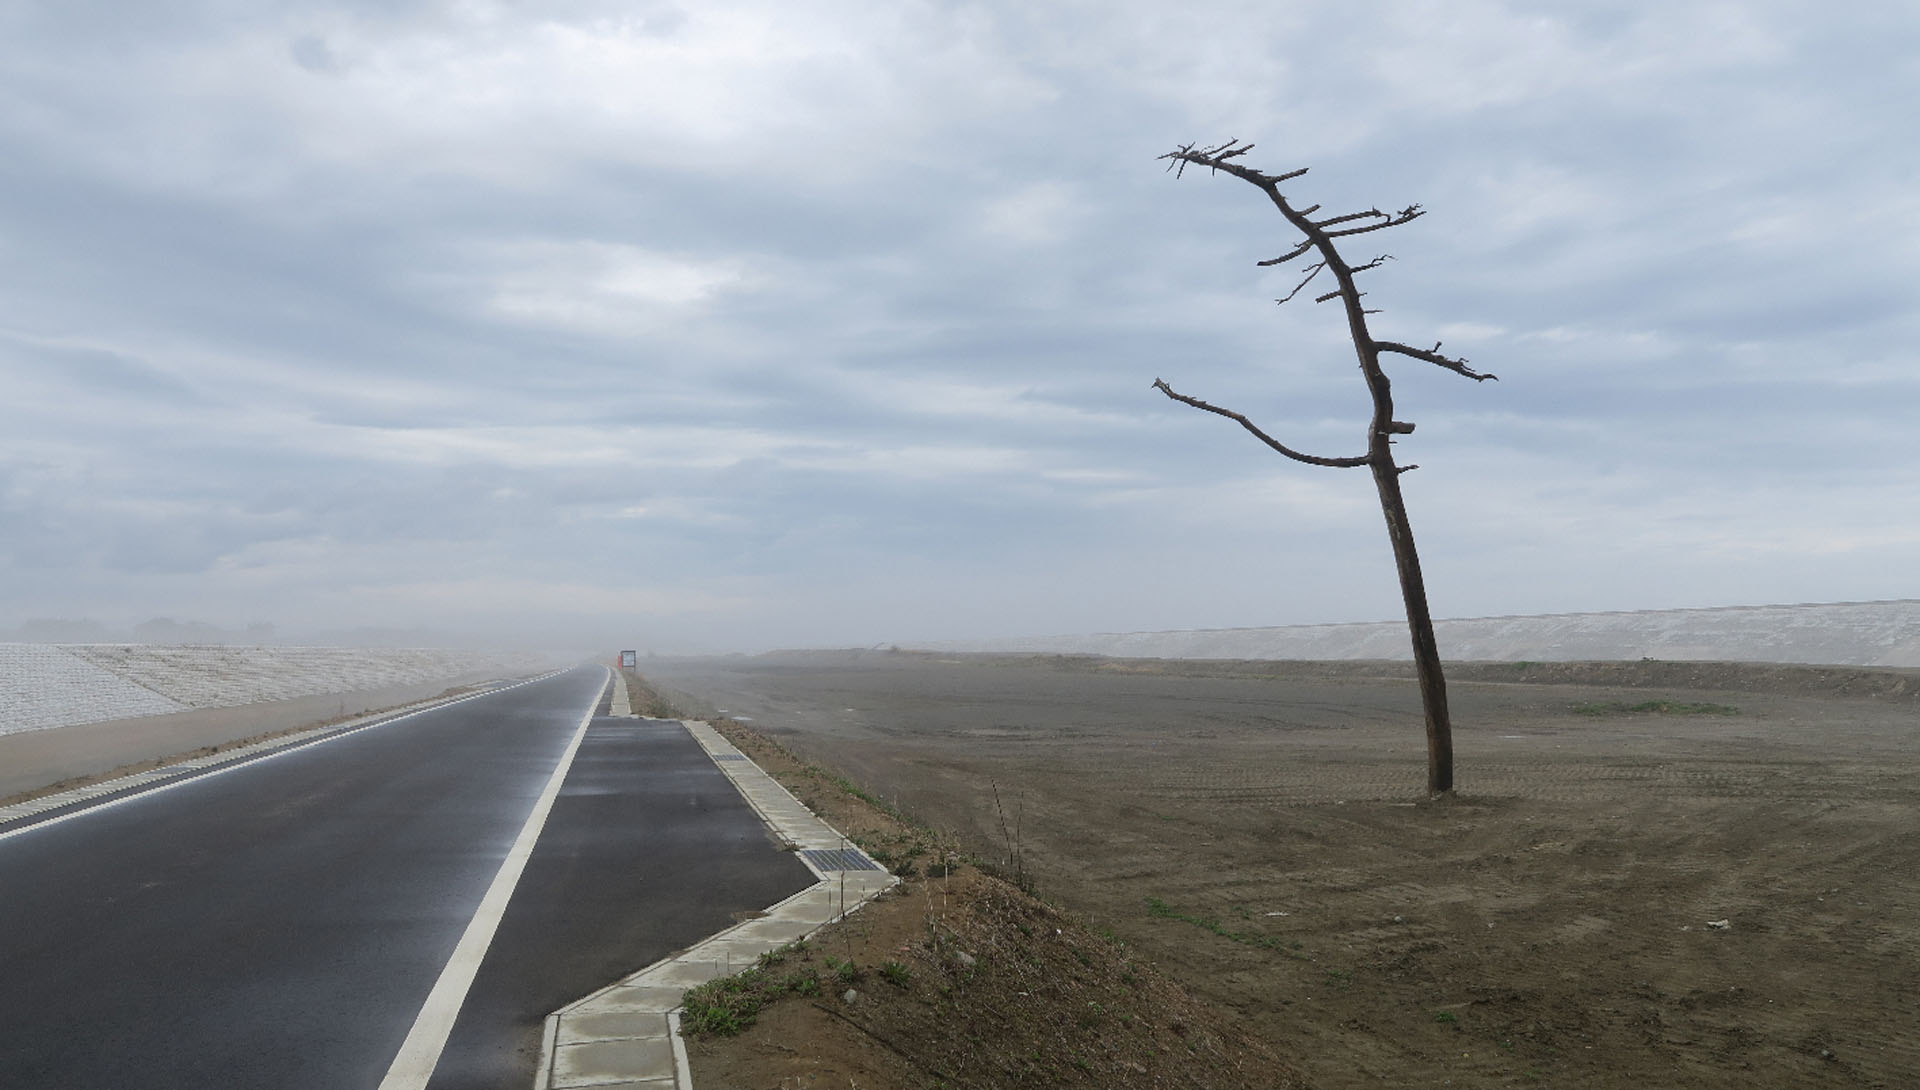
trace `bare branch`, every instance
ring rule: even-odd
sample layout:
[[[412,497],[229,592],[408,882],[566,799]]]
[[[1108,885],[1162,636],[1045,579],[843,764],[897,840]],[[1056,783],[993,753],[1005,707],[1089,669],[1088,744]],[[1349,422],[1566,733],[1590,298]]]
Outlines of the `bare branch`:
[[[1380,266],[1386,261],[1394,260],[1393,255],[1387,254],[1381,254],[1364,264],[1352,267],[1349,271],[1355,273],[1371,270]]]
[[[1255,146],[1251,143],[1241,144],[1236,140],[1230,140],[1214,147],[1197,150],[1194,144],[1182,145],[1173,152],[1159,157],[1171,160],[1170,168],[1175,168],[1177,178],[1182,177],[1185,165],[1191,164],[1204,166],[1214,170],[1225,168],[1234,173],[1244,173],[1259,176],[1259,172],[1228,162],[1233,159],[1244,155]]]
[[[1300,256],[1313,248],[1312,240],[1301,242],[1294,250],[1275,258],[1256,262],[1257,266],[1264,267],[1277,266]]]
[[[1243,156],[1254,148],[1254,144],[1250,142],[1241,145],[1235,138],[1202,152],[1202,157],[1219,162],[1224,162],[1233,158]]]
[[[1297,284],[1295,288],[1284,297],[1276,300],[1277,304],[1284,304],[1289,301],[1308,285],[1319,273],[1327,268],[1327,262],[1323,260],[1311,266],[1305,277]]]
[[[1342,237],[1361,234],[1401,225],[1425,214],[1419,205],[1413,205],[1377,222],[1357,227],[1327,232],[1329,238]]]
[[[1314,301],[1316,303],[1322,303],[1339,297],[1343,294],[1340,290],[1336,290],[1317,297]]]
[[[1399,225],[1402,221],[1384,220],[1359,227],[1327,232],[1329,238],[1336,238],[1369,233]]]
[[[1210,170],[1228,172],[1269,190],[1278,183],[1304,175],[1308,169],[1302,168],[1276,175],[1271,175],[1230,161],[1244,155],[1254,147],[1252,143],[1241,144],[1235,139],[1211,148],[1197,148],[1192,144],[1181,145],[1174,151],[1158,157],[1171,161],[1168,168],[1174,170],[1177,178],[1183,176],[1184,166],[1189,164],[1206,167]]]
[[[1368,218],[1392,218],[1386,213],[1376,208],[1368,210],[1334,217],[1315,223],[1317,227],[1324,228],[1345,222]]]
[[[1426,361],[1477,381],[1497,380],[1497,376],[1490,373],[1478,372],[1468,367],[1466,358],[1452,358],[1439,354],[1440,341],[1432,349],[1424,350],[1396,342],[1374,341],[1374,347],[1377,351],[1394,353]]]
[[[1329,458],[1311,455],[1296,451],[1282,444],[1268,435],[1242,414],[1175,392],[1164,380],[1156,378],[1153,385],[1171,399],[1235,421],[1270,448],[1294,460],[1309,464],[1338,468],[1354,468],[1370,464],[1368,457]]]
[[[1183,177],[1184,165],[1193,164],[1217,168],[1226,164],[1228,160],[1244,154],[1254,146],[1250,143],[1240,147],[1237,140],[1230,140],[1215,147],[1199,150],[1191,143],[1180,146],[1174,151],[1158,158],[1170,160],[1169,169],[1174,170],[1177,178]],[[1243,167],[1237,167],[1236,172],[1248,169]]]

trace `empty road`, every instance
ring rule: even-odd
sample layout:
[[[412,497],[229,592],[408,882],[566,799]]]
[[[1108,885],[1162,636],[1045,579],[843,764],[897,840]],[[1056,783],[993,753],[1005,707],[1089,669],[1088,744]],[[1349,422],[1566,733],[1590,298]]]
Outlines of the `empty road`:
[[[608,671],[586,666],[45,822],[0,826],[0,1068],[10,1086],[142,1088],[523,1088],[530,1085],[545,1013],[811,884],[813,876],[791,854],[778,851],[751,810],[677,723],[599,717]]]

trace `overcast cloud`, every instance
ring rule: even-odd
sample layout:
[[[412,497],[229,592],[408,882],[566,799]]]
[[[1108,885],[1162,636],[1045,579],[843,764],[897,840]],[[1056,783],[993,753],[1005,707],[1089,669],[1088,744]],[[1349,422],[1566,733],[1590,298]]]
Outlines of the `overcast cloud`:
[[[1438,617],[1914,597],[1920,533],[1913,422],[1920,413],[1920,140],[1920,18],[1909,6],[1776,3],[714,3],[0,3],[0,627],[32,616],[275,622],[286,633],[380,625],[667,649],[863,643],[1014,634],[1379,620],[1400,613],[1385,532],[1365,471],[1301,467],[1149,389],[1152,378],[1249,413],[1290,443],[1333,456],[1362,451],[1366,401],[1338,315],[1303,298],[1276,309],[1292,277],[1253,265],[1293,241],[1254,189],[1231,178],[1164,174],[1154,157],[1185,141],[1254,140],[1262,169],[1313,168],[1288,191],[1333,210],[1425,204],[1431,215],[1354,247],[1397,255],[1370,283],[1378,336],[1457,349],[1502,380],[1479,385],[1408,359],[1394,364],[1413,521]]]

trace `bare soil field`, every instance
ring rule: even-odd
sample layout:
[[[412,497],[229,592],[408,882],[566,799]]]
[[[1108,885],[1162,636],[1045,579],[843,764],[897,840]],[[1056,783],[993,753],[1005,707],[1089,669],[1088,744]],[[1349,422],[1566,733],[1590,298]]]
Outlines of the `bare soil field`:
[[[900,878],[890,891],[797,944],[763,957],[757,966],[687,992],[682,1013],[694,1086],[735,1090],[1055,1090],[1062,1087],[1140,1090],[1308,1090],[1304,1081],[1238,1018],[1167,978],[1113,933],[1021,889],[1016,872],[998,878],[959,844],[891,809],[830,769],[804,760],[748,725],[721,718],[712,722],[735,746]]]
[[[1456,724],[1458,796],[1428,802],[1417,692],[1402,663],[1206,663],[847,652],[645,662],[640,669],[688,712],[739,716],[801,756],[845,772],[871,792],[1006,863],[1016,852],[1041,891],[1239,1022],[1318,1087],[1908,1087],[1920,1085],[1920,678],[1912,672],[1680,663],[1452,665],[1448,674]]]

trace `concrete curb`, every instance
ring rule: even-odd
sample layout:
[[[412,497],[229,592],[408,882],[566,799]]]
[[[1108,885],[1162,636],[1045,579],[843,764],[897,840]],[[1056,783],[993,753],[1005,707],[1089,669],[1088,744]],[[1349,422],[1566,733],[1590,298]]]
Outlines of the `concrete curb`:
[[[614,670],[613,693],[610,704],[609,714],[618,717],[631,717],[633,713],[631,708],[629,690],[623,675],[620,671]]]
[[[781,841],[797,852],[819,881],[768,909],[762,917],[746,920],[554,1012],[547,1017],[534,1090],[561,1090],[578,1087],[691,1090],[693,1085],[679,1026],[681,999],[687,989],[756,965],[760,955],[785,945],[851,913],[900,881],[815,815],[704,721],[684,721],[683,725]],[[616,709],[627,695],[622,681],[614,697]]]

